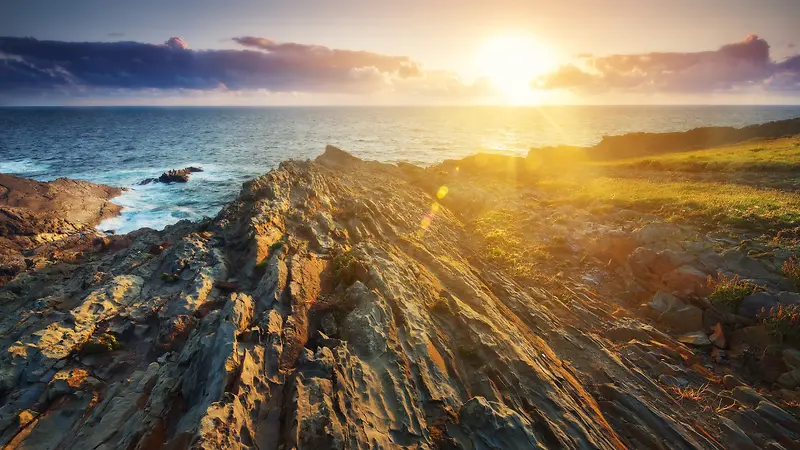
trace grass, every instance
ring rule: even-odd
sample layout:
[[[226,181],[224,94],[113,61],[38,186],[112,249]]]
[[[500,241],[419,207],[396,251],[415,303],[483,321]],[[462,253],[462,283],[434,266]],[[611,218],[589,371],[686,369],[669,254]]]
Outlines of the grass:
[[[783,275],[790,281],[793,282],[796,286],[800,287],[800,261],[796,258],[792,257],[782,265],[782,270]]]
[[[484,239],[484,249],[485,255],[488,260],[505,268],[514,277],[532,277],[538,263],[551,257],[544,246],[526,239],[524,235],[517,227],[521,222],[521,218],[516,215],[514,211],[506,209],[498,209],[487,212],[473,221],[474,228]]]
[[[660,215],[670,220],[695,222],[712,227],[723,225],[760,230],[790,228],[800,221],[800,195],[771,189],[761,189],[744,185],[706,181],[667,181],[631,178],[616,178],[600,176],[595,178],[555,179],[540,182],[539,186],[552,192],[554,198],[550,203],[563,203],[581,206],[592,206],[598,210],[622,208]]]
[[[735,145],[702,150],[670,153],[663,155],[628,159],[610,162],[596,163],[597,166],[625,167],[650,170],[688,172],[800,172],[800,138],[795,137],[767,141],[747,142]]]
[[[682,403],[682,402],[687,400],[695,402],[699,402],[705,399],[704,395],[710,385],[705,384],[697,388],[691,387],[682,388],[676,387],[672,387],[668,388],[676,395],[676,400]]]
[[[773,308],[768,315],[761,319],[764,323],[771,335],[781,342],[785,342],[800,343],[800,305],[795,305],[785,306],[781,305],[777,308]]]
[[[337,254],[332,260],[331,271],[333,279],[337,284],[341,284],[348,286],[352,284],[357,280],[358,262],[355,256],[349,251]]]
[[[282,239],[272,243],[269,247],[269,251],[272,252],[276,251],[281,248],[285,245],[285,241]]]
[[[83,344],[79,352],[84,355],[106,353],[121,349],[123,347],[121,343],[117,341],[116,337],[113,334],[105,333],[99,336],[93,337]]]
[[[740,279],[738,275],[729,278],[724,275],[720,275],[716,281],[709,277],[709,283],[713,288],[713,292],[707,297],[713,302],[722,304],[731,307],[735,311],[739,306],[744,298],[752,294],[757,290],[758,286],[752,283]]]

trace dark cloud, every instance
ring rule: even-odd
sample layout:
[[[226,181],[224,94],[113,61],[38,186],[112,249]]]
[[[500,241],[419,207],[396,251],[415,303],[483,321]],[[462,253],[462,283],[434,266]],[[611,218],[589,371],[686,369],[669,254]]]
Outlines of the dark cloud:
[[[583,67],[566,65],[536,81],[537,85],[546,89],[565,89],[584,92],[629,91],[698,93],[758,87],[786,89],[800,74],[797,64],[798,56],[782,62],[775,62],[770,59],[770,45],[756,35],[749,35],[741,42],[725,45],[714,51],[680,53],[658,52],[643,54],[622,54],[587,58]]]
[[[125,33],[119,32],[111,32],[106,34],[108,35],[106,36],[115,38],[124,37],[125,35]]]
[[[422,75],[422,68],[408,57],[402,56],[390,56],[363,51],[332,49],[323,46],[292,43],[279,43],[265,38],[246,36],[234,38],[234,41],[244,46],[266,51],[274,56],[279,57],[288,62],[301,63],[316,67],[324,67],[345,69],[352,68],[363,68],[374,67],[380,72],[396,72],[403,77],[413,77]]]
[[[73,42],[47,41],[30,38],[0,37],[0,96],[30,92],[39,94],[48,90],[130,89],[261,90],[284,92],[362,93],[382,89],[391,89],[395,81],[427,77],[421,66],[406,56],[390,56],[367,52],[331,49],[326,47],[291,43],[277,43],[268,39],[251,37],[235,38],[237,42],[249,48],[241,50],[191,50],[181,38],[173,37],[161,45],[132,42]]]

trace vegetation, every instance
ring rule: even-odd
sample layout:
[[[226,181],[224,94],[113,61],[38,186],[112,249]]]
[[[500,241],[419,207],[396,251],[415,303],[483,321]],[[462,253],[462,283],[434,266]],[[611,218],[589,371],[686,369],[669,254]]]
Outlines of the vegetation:
[[[771,334],[777,339],[782,342],[786,341],[796,343],[800,343],[800,305],[795,305],[785,306],[781,305],[777,308],[773,308],[768,315],[761,319]]]
[[[180,275],[176,274],[170,274],[166,272],[165,272],[160,275],[160,279],[165,282],[174,282],[178,280]]]
[[[670,220],[699,222],[710,227],[725,225],[753,229],[789,228],[800,221],[800,198],[797,194],[769,189],[761,189],[739,184],[708,181],[667,181],[655,179],[615,178],[602,176],[593,178],[576,177],[574,181],[559,179],[541,182],[540,186],[551,191],[555,199],[552,203],[564,203],[591,206],[602,209],[621,208],[660,215]]]
[[[800,261],[796,258],[792,257],[782,265],[782,272],[785,277],[792,282],[797,286],[800,287]]]
[[[754,293],[758,288],[758,286],[745,280],[741,280],[737,274],[730,279],[721,273],[716,281],[709,277],[709,283],[713,289],[712,293],[707,297],[714,302],[728,306],[735,310],[737,309],[745,297]]]
[[[450,316],[454,315],[452,308],[448,299],[444,297],[438,297],[431,308],[432,311],[441,315]]]
[[[284,240],[282,239],[275,242],[269,246],[269,251],[272,252],[276,251],[281,248],[286,244]]]
[[[484,237],[484,246],[485,254],[488,260],[505,268],[512,276],[521,277],[531,277],[538,262],[548,259],[552,256],[546,251],[546,247],[531,241],[525,237],[519,226],[522,218],[516,216],[513,211],[506,209],[497,209],[484,214],[476,219],[473,223],[476,231]]]
[[[800,138],[787,138],[768,141],[748,142],[730,146],[694,151],[669,153],[663,155],[629,159],[621,161],[598,163],[599,166],[613,166],[640,169],[683,172],[796,172],[800,171]]]
[[[117,341],[116,337],[114,335],[107,333],[102,334],[102,335],[90,338],[87,342],[84,343],[80,350],[81,354],[85,355],[105,353],[121,349],[123,347],[121,343]]]
[[[357,280],[358,262],[354,255],[349,251],[338,254],[332,259],[331,272],[333,279],[340,283],[344,283],[345,285],[349,285],[353,283]]]

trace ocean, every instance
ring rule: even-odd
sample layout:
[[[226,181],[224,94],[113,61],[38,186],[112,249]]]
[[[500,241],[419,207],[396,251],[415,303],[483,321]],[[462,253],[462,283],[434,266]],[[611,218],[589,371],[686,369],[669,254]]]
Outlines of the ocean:
[[[555,145],[593,145],[603,136],[638,131],[680,131],[703,126],[740,126],[800,116],[800,106],[549,106],[545,107],[322,107],[242,108],[122,107],[0,108],[0,171],[45,181],[65,177],[130,188],[114,201],[124,207],[122,215],[99,224],[99,229],[125,233],[145,226],[158,229],[181,220],[212,216],[237,195],[243,182],[265,173],[284,160],[315,158],[329,143],[366,159],[388,162],[404,161],[424,165],[481,152],[523,155],[532,147]],[[195,173],[187,184],[136,184],[142,180],[188,166],[201,166],[205,172]]]

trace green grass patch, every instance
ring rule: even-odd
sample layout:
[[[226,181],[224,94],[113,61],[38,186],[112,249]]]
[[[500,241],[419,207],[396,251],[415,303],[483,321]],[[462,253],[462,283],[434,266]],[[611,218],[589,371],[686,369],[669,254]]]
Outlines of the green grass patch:
[[[767,316],[762,319],[769,332],[778,340],[782,342],[800,343],[800,305],[792,305],[784,307],[782,305],[777,308],[773,308]]]
[[[538,263],[551,257],[544,245],[528,240],[518,227],[524,220],[509,209],[499,209],[487,212],[473,221],[475,231],[484,238],[484,247],[485,257],[490,261],[499,265],[508,271],[512,276],[521,277],[530,277],[534,274],[534,270]]]
[[[782,270],[783,275],[790,281],[793,282],[796,286],[800,287],[800,261],[796,258],[792,257],[782,265]]]
[[[281,239],[273,243],[269,246],[269,251],[272,252],[276,251],[280,249],[285,245],[285,241]]]
[[[696,222],[712,227],[727,225],[741,228],[762,230],[787,228],[795,225],[800,219],[800,194],[770,189],[762,189],[743,185],[705,181],[666,181],[625,178],[597,177],[571,181],[563,179],[541,181],[539,187],[552,191],[553,198],[549,203],[565,203],[608,210],[609,205],[615,208],[622,208],[660,215],[668,220]]]
[[[346,287],[352,284],[357,280],[358,268],[358,262],[355,256],[349,251],[347,251],[336,255],[332,260],[331,267],[331,272],[333,279],[338,284],[344,284]]]
[[[662,155],[642,157],[609,162],[596,163],[595,166],[616,167],[629,167],[635,169],[687,172],[800,172],[800,139],[795,137],[768,141],[749,142],[728,146],[702,150],[670,153]]]
[[[740,279],[738,275],[730,278],[720,274],[716,281],[709,277],[709,283],[713,289],[712,293],[708,297],[712,302],[731,307],[735,312],[744,298],[754,293],[759,287],[754,284]]]
[[[121,349],[123,348],[123,345],[118,341],[114,335],[107,333],[105,333],[99,336],[92,337],[81,346],[80,353],[84,355],[106,353]]]

